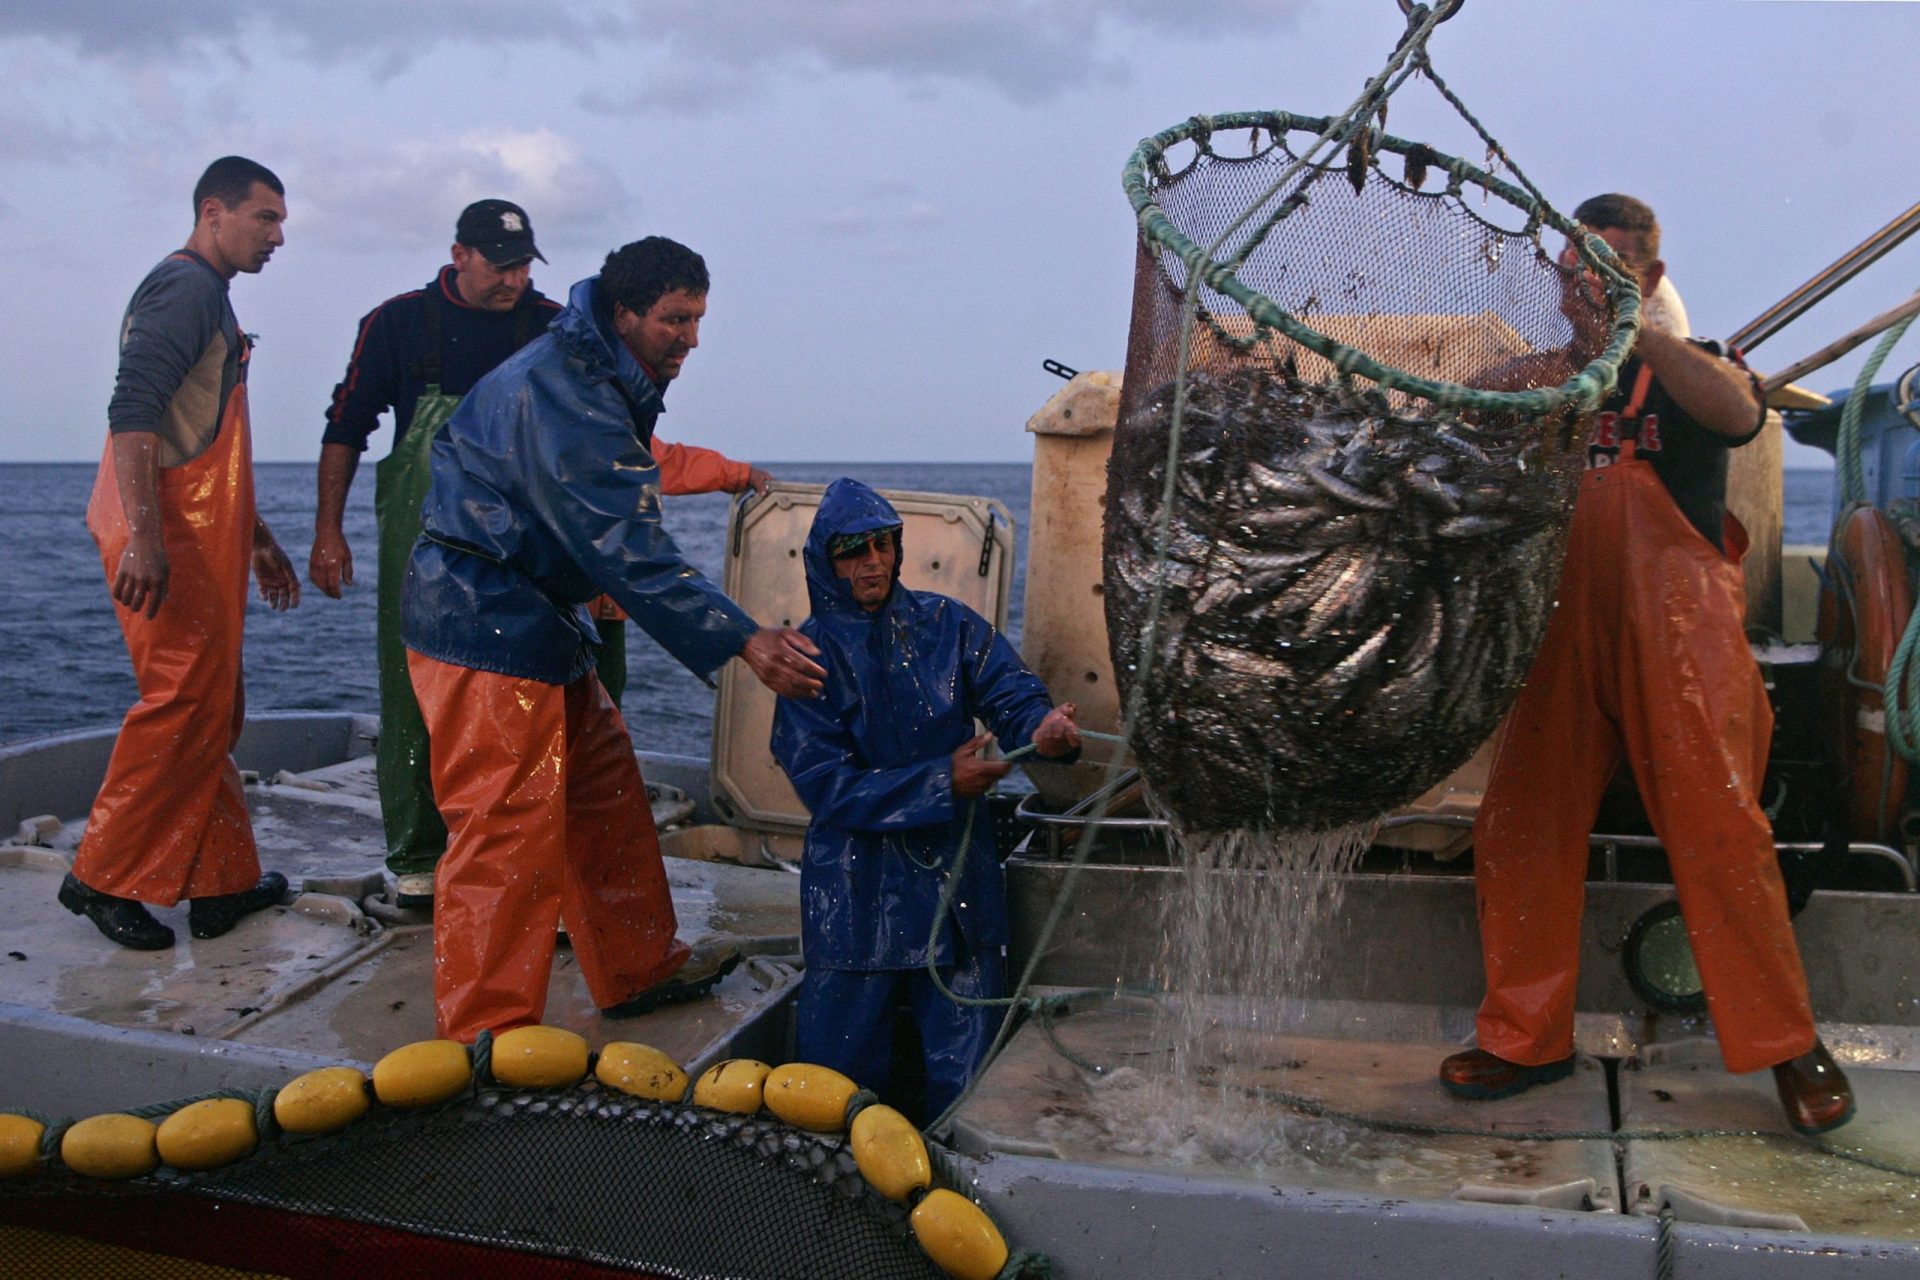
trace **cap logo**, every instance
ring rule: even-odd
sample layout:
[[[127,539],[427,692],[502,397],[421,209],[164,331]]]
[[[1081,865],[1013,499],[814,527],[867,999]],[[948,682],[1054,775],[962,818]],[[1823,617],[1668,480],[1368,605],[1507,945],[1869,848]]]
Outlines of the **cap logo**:
[[[505,231],[517,233],[524,230],[524,224],[522,218],[516,213],[510,210],[501,212],[501,224]]]

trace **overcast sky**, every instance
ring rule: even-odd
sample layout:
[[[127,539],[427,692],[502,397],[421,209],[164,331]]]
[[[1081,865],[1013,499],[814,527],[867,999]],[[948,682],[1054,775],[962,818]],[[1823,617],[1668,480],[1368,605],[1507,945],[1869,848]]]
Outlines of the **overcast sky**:
[[[273,167],[288,184],[288,242],[262,274],[234,282],[241,325],[261,336],[251,376],[257,456],[297,461],[317,456],[323,411],[361,315],[387,296],[424,283],[445,259],[457,211],[474,198],[503,195],[527,206],[548,260],[535,283],[559,296],[618,243],[659,232],[704,252],[715,282],[701,346],[673,391],[661,433],[755,460],[1024,460],[1024,421],[1059,384],[1039,367],[1048,356],[1082,369],[1119,366],[1126,335],[1134,228],[1118,173],[1138,139],[1196,113],[1270,107],[1319,114],[1345,107],[1402,29],[1394,0],[601,0],[0,0],[0,226],[20,286],[0,358],[6,417],[0,461],[97,458],[123,305],[141,276],[190,232],[190,186],[212,157],[236,151]],[[1744,0],[1470,0],[1430,45],[1437,67],[1563,209],[1604,189],[1643,195],[1663,216],[1667,261],[1700,333],[1728,333],[1919,198],[1913,174],[1920,99],[1912,90],[1920,4]],[[1920,237],[1758,352],[1760,368],[1797,358],[1920,287]],[[1414,83],[1393,103],[1392,131],[1461,149],[1462,132],[1430,89]],[[1806,380],[1823,391],[1851,382],[1858,358]],[[1920,330],[1884,376],[1920,359]],[[1791,446],[1790,464],[1825,460]]]

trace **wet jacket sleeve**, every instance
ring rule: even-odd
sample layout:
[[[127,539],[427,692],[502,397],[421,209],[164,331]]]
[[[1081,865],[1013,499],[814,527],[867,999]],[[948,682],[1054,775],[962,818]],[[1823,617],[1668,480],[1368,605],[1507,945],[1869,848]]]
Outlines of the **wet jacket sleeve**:
[[[754,620],[686,560],[659,522],[658,474],[623,419],[607,413],[543,413],[538,415],[563,424],[557,429],[524,431],[535,457],[525,476],[527,500],[568,556],[660,645],[697,675],[706,676],[737,655],[758,627]],[[524,418],[535,415],[529,404],[515,407]]]
[[[382,412],[395,407],[402,371],[391,304],[385,302],[361,319],[345,374],[333,393],[326,415],[323,443],[346,444],[364,453]]]
[[[749,486],[751,465],[730,459],[716,450],[664,441],[655,435],[651,451],[660,470],[660,490],[665,495],[686,495],[715,492],[740,492]]]
[[[956,813],[950,755],[944,754],[898,767],[866,768],[854,737],[825,697],[811,700],[779,699],[776,708],[771,746],[776,757],[816,822],[846,830],[876,832],[908,830],[952,821]]]
[[[963,644],[969,657],[966,667],[968,710],[994,733],[1004,754],[1029,744],[1037,727],[1054,707],[1044,683],[1027,668],[1007,640],[979,614],[966,610],[962,627]],[[1020,763],[1070,763],[1077,755],[1045,758],[1029,754]]]
[[[157,271],[143,284],[128,307],[123,324],[117,378],[108,413],[109,431],[157,433],[174,397],[219,330],[225,306],[213,273],[196,266],[189,270]]]

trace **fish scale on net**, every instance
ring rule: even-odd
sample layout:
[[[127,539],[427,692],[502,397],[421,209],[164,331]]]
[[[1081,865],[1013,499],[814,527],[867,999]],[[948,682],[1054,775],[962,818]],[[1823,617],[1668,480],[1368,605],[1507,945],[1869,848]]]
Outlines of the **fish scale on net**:
[[[1545,628],[1577,476],[1577,459],[1547,450],[1542,431],[1402,416],[1382,396],[1249,367],[1226,375],[1195,371],[1188,380],[1164,565],[1157,553],[1174,390],[1170,382],[1147,396],[1116,437],[1109,477],[1105,597],[1117,673],[1125,690],[1147,678],[1133,748],[1157,797],[1185,830],[1324,831],[1373,819],[1413,799],[1463,762],[1493,730],[1517,691]],[[1144,643],[1155,590],[1165,593],[1150,653]]]

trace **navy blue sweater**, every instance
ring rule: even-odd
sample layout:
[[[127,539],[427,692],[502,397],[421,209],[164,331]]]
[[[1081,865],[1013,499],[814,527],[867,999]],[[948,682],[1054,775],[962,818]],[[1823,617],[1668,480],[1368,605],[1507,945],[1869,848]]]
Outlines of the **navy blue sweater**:
[[[416,402],[430,380],[428,296],[438,305],[440,323],[438,384],[445,395],[464,396],[477,381],[542,332],[560,311],[560,305],[530,287],[510,312],[494,312],[471,307],[460,299],[450,263],[424,288],[393,296],[362,318],[346,373],[334,390],[326,415],[325,443],[340,443],[364,451],[383,411],[393,411],[396,443],[410,426]]]

